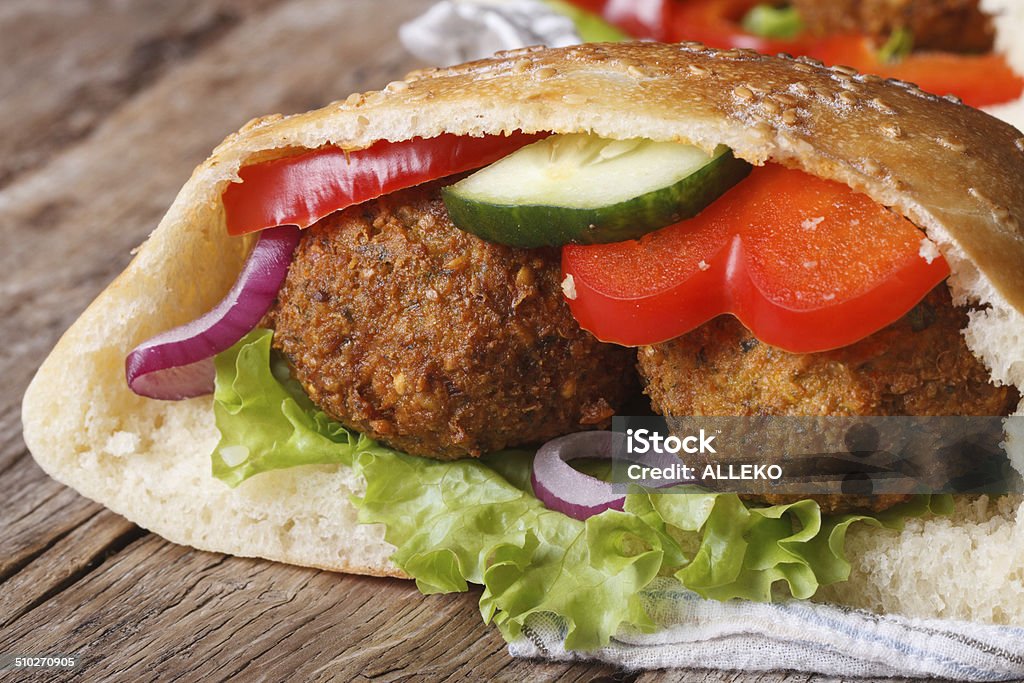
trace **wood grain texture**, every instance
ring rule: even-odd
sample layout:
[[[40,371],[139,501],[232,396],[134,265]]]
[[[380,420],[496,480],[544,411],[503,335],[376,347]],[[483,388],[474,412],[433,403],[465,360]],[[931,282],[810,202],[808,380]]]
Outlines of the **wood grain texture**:
[[[481,625],[476,594],[422,597],[411,583],[349,576],[194,551],[165,542],[49,479],[28,456],[20,435],[19,400],[33,372],[65,328],[130,259],[130,251],[152,229],[192,169],[228,133],[256,114],[303,111],[355,91],[378,87],[418,66],[395,41],[396,27],[428,6],[431,0],[180,0],[10,0],[0,5],[0,163],[0,378],[0,616],[0,653],[80,653],[85,665],[78,672],[0,672],[0,680],[440,680],[691,681],[749,683],[793,683],[824,679],[801,675],[682,671],[625,673],[601,664],[550,664],[511,659],[497,631]]]

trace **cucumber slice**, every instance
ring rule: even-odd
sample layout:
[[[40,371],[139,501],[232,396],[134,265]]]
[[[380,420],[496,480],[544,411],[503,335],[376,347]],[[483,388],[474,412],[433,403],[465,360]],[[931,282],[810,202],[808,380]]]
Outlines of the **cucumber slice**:
[[[590,244],[624,241],[694,216],[748,174],[751,167],[722,145],[711,155],[692,145],[643,139],[611,140],[585,134],[555,135],[522,148],[441,191],[452,222],[458,227],[488,240],[518,247],[560,246],[569,243]]]

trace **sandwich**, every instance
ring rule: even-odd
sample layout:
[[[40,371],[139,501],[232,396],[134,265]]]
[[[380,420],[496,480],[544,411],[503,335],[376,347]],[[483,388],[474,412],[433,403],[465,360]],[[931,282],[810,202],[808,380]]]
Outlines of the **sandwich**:
[[[1024,61],[1016,37],[1022,17],[1016,3],[999,0],[878,0],[869,2],[824,0],[795,0],[783,3],[754,0],[676,0],[608,2],[604,0],[548,1],[551,10],[572,17],[582,40],[651,39],[672,42],[694,40],[716,48],[749,48],[768,54],[784,53],[815,58],[829,65],[847,65],[864,72],[915,83],[927,92],[956,95],[971,106],[990,108],[993,114],[1020,126],[1019,101],[1024,93]]]
[[[1015,128],[960,103],[839,66],[694,44],[623,43],[520,50],[447,69],[430,69],[306,114],[256,118],[223,142],[193,174],[132,262],[59,341],[25,393],[23,412],[25,443],[48,474],[171,541],[209,550],[353,573],[412,578],[424,593],[460,591],[479,583],[482,616],[514,639],[537,613],[553,613],[566,624],[566,648],[591,651],[624,627],[655,628],[639,597],[660,576],[712,599],[821,599],[883,612],[1021,624],[1019,497],[921,497],[872,500],[742,498],[733,491],[610,490],[605,480],[564,465],[618,414],[628,414],[641,384],[655,411],[668,415],[1009,415],[1019,412],[1024,373],[1024,189],[1024,137]],[[1018,469],[1024,467],[1024,433],[1010,417],[1003,448]]]

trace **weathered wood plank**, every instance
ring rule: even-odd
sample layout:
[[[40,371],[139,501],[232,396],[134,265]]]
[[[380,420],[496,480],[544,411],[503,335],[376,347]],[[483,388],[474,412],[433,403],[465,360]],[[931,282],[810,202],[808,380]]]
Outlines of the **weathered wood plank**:
[[[28,464],[22,469],[38,472],[42,479],[26,489],[25,494],[13,500],[5,509],[2,520],[4,525],[3,552],[0,556],[0,581],[6,580],[29,562],[96,514],[101,507],[54,481],[45,478],[34,464]],[[3,584],[0,591],[6,592],[9,588]],[[4,492],[9,490],[6,483],[3,487]]]
[[[47,2],[5,2],[0,9],[0,64],[0,123],[9,130],[15,124],[21,134],[0,135],[0,188],[27,170],[38,167],[67,146],[88,136],[112,110],[177,64],[187,60],[243,21],[278,0],[182,0],[172,3],[150,0],[119,2],[115,0],[70,0]]]
[[[47,652],[71,648],[83,656],[83,679],[153,680],[255,678],[267,680],[361,680],[385,681],[477,678],[500,680],[589,680],[615,672],[604,665],[563,665],[509,660],[499,634],[483,626],[475,605],[476,595],[421,596],[409,582],[346,576],[194,551],[172,545],[150,535],[132,544],[74,584],[0,631],[0,652]]]
[[[105,555],[116,550],[144,533],[127,520],[107,510],[93,508],[95,513],[83,523],[70,528],[66,535],[58,538],[50,548],[39,554],[7,581],[0,593],[0,628],[7,627],[24,614],[73,583],[100,563]]]

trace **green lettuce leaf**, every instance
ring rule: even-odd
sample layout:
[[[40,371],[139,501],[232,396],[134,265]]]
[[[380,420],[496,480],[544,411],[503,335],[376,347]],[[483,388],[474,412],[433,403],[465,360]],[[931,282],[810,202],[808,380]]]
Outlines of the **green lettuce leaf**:
[[[517,638],[527,618],[538,613],[554,614],[566,625],[566,647],[574,651],[601,648],[623,625],[646,631],[655,627],[642,605],[641,595],[659,577],[673,577],[687,588],[707,598],[769,601],[782,594],[808,599],[820,586],[848,579],[850,568],[843,551],[847,531],[854,522],[897,528],[907,516],[949,511],[952,498],[920,496],[910,503],[874,516],[854,515],[824,516],[814,501],[764,507],[748,506],[735,494],[712,493],[693,488],[652,491],[630,490],[622,512],[610,510],[581,522],[543,506],[529,487],[533,453],[509,450],[477,459],[444,462],[405,455],[344,429],[316,408],[270,351],[271,331],[257,329],[216,359],[215,415],[222,437],[213,456],[213,474],[233,486],[260,472],[306,464],[353,466],[367,482],[364,496],[354,499],[360,522],[383,524],[386,539],[397,548],[391,560],[413,577],[424,594],[466,591],[471,583],[481,585],[480,610],[485,622],[497,624],[507,639]]]
[[[517,636],[528,614],[548,611],[562,616],[568,624],[567,647],[588,650],[604,642],[623,622],[649,628],[653,626],[640,606],[639,592],[657,575],[662,559],[660,540],[652,529],[635,516],[610,510],[582,522],[545,508],[529,491],[517,486],[483,462],[472,460],[441,462],[394,453],[385,455],[367,452],[358,454],[355,464],[367,481],[366,494],[356,502],[361,522],[385,524],[385,538],[399,549],[391,559],[416,579],[419,589],[426,594],[467,590],[469,582],[485,586],[479,605],[485,621],[495,621],[508,638]],[[508,451],[501,459],[501,467],[521,483],[528,477],[532,455]]]
[[[286,365],[271,358],[272,330],[256,328],[231,348],[217,356],[214,401],[215,419],[221,438],[212,455],[212,475],[233,487],[250,477],[261,472],[308,464],[350,464],[356,451],[380,448],[372,439],[348,431],[315,407],[297,382],[290,379]]]

